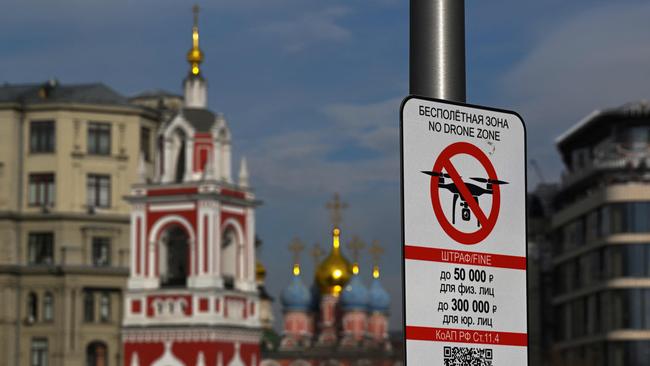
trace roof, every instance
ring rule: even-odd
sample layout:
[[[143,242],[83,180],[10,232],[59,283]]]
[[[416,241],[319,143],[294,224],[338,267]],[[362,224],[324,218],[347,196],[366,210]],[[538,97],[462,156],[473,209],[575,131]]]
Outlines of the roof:
[[[556,138],[556,144],[561,150],[563,146],[570,145],[572,141],[578,138],[586,132],[590,131],[592,127],[600,123],[607,122],[613,120],[619,120],[641,118],[650,116],[650,101],[646,100],[637,101],[625,104],[619,107],[593,111],[588,115],[561,135]]]
[[[45,83],[19,84],[5,84],[0,86],[0,102],[11,103],[41,104],[50,103],[70,103],[93,104],[131,106],[127,98],[102,83],[72,84],[62,84],[55,80],[51,80]]]
[[[142,92],[132,96],[128,99],[152,98],[165,97],[171,97],[182,98],[182,96],[165,90],[163,89],[149,89],[151,90],[146,90]]]
[[[215,114],[210,111],[206,109],[198,108],[183,108],[181,112],[184,118],[195,128],[197,132],[209,132],[215,122],[216,118]]]

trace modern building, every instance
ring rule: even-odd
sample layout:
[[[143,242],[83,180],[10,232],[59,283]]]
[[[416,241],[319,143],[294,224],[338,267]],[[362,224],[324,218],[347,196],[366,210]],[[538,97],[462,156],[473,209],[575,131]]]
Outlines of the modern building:
[[[546,249],[549,245],[549,230],[553,208],[553,198],[557,190],[557,184],[541,183],[534,191],[528,193],[527,204],[527,214],[528,260],[527,264],[528,322],[528,357],[530,366],[538,366],[545,365],[544,360],[551,357],[550,347],[552,343],[552,329],[553,325],[551,300],[553,295],[552,290],[552,262],[550,252]]]
[[[554,333],[551,356],[547,360],[553,365],[628,366],[647,366],[650,359],[650,103],[636,102],[617,108],[594,112],[557,139],[557,145],[566,169],[554,200],[555,209],[550,221],[551,271],[553,277],[552,314],[549,315]]]
[[[0,85],[0,365],[62,366],[67,365],[121,365],[119,328],[122,314],[122,290],[125,286],[129,268],[129,205],[122,199],[136,180],[139,164],[145,176],[153,172],[155,136],[161,118],[155,110],[131,104],[128,99],[103,84],[66,85],[53,80],[40,84]]]

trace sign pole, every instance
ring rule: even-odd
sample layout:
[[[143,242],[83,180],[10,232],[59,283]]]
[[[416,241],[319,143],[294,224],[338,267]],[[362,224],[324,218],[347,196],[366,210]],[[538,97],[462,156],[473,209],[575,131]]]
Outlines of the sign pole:
[[[465,53],[465,19],[464,0],[410,0],[410,94],[464,103],[466,99]]]

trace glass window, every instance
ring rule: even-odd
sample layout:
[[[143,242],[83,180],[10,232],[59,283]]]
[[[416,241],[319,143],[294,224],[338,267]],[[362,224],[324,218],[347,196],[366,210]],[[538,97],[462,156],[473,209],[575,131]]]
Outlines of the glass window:
[[[88,125],[88,153],[98,155],[110,155],[111,151],[111,127],[110,123],[104,123],[90,122]]]
[[[46,321],[52,321],[53,319],[54,303],[54,299],[52,293],[48,292],[44,295],[43,302],[43,320]]]
[[[27,312],[28,322],[32,323],[36,321],[38,317],[37,318],[38,310],[38,299],[36,294],[32,292],[28,294],[27,301]]]
[[[88,207],[110,207],[111,193],[111,184],[109,175],[89,174],[87,177],[87,203]]]
[[[107,237],[92,237],[92,264],[95,266],[110,266],[111,239]]]
[[[54,247],[53,238],[54,238],[53,233],[29,233],[28,238],[28,260],[29,264],[53,264],[53,245]]]
[[[589,244],[593,244],[593,243],[598,237],[598,211],[592,211],[587,215],[586,220],[586,240]]]
[[[53,206],[55,201],[55,179],[53,173],[35,173],[29,175],[28,201],[30,206]]]
[[[87,322],[93,322],[95,317],[94,316],[95,311],[94,294],[90,291],[86,291],[84,294],[84,321]]]
[[[108,293],[102,293],[100,297],[100,321],[103,322],[109,322],[110,320],[110,311],[111,307],[110,294]]]
[[[624,141],[621,141],[625,147],[629,149],[637,150],[646,149],[649,139],[648,126],[629,126],[623,130],[622,136],[619,137]]]
[[[150,129],[146,127],[141,127],[140,136],[140,151],[145,161],[150,161],[151,155],[151,136]]]
[[[55,130],[54,121],[32,121],[30,124],[30,152],[35,153],[47,153],[54,152],[55,146]]]
[[[611,231],[611,221],[610,208],[607,204],[599,209],[599,226],[598,224],[599,232],[599,236],[602,237],[610,235]]]
[[[107,347],[105,343],[101,342],[93,342],[89,344],[86,350],[86,366],[108,366],[108,356]]]
[[[43,338],[36,338],[32,340],[31,347],[31,366],[48,366],[48,340]]]

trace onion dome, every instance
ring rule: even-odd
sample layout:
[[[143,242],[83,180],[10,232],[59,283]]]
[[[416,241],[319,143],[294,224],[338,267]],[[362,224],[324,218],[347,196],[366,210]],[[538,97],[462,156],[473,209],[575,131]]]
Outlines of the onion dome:
[[[357,274],[355,274],[343,290],[341,294],[341,303],[343,310],[347,311],[350,310],[366,310],[368,303],[368,289],[364,285]]]
[[[383,287],[379,279],[379,270],[377,266],[373,270],[373,280],[370,286],[368,293],[368,307],[370,311],[374,311],[378,312],[387,313],[389,309],[390,303],[390,297],[386,290]]]
[[[300,267],[296,264],[294,267],[294,274],[288,287],[285,288],[282,293],[281,300],[285,311],[290,310],[307,311],[312,304],[310,291],[304,284],[299,276],[300,272]]]
[[[320,264],[316,270],[315,276],[316,283],[318,284],[321,294],[328,294],[338,296],[349,280],[352,274],[352,271],[350,263],[342,254],[340,250],[340,240],[339,242],[340,231],[338,228],[334,228],[333,233],[333,241],[332,250],[326,259]]]
[[[255,270],[255,274],[256,282],[259,284],[264,283],[266,276],[266,269],[264,265],[261,262],[257,261],[256,264]]]

